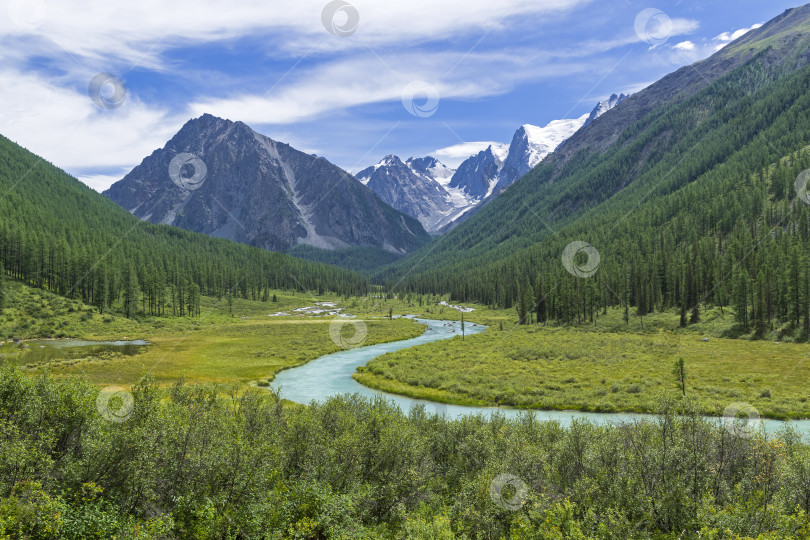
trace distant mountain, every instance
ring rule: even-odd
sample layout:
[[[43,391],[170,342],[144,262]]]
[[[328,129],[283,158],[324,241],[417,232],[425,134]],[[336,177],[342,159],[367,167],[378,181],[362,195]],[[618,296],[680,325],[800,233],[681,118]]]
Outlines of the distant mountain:
[[[138,313],[143,306],[148,314],[183,313],[168,288],[177,291],[191,290],[188,285],[193,282],[203,295],[220,296],[239,279],[240,286],[233,292],[243,298],[256,297],[267,287],[304,291],[321,289],[347,295],[362,294],[369,289],[368,279],[348,270],[312,263],[289,256],[166,226],[142,222],[121,207],[45,160],[0,135],[0,253],[0,265],[7,275],[28,285],[91,304],[106,315],[108,311],[125,313],[137,307],[125,302],[128,282],[143,293],[145,305],[136,299]],[[58,335],[52,324],[43,322],[42,331]],[[14,329],[15,334],[31,335],[29,329]]]
[[[409,158],[406,163],[415,173],[431,179],[437,182],[441,185],[446,186],[449,182],[456,170],[446,166],[433,157],[428,156],[421,158]]]
[[[628,96],[624,94],[612,94],[608,99],[600,102],[588,117],[584,124],[586,126],[592,123],[595,119],[600,117],[607,112],[626,99]]]
[[[156,151],[103,194],[143,220],[170,225],[275,251],[284,251],[299,243],[326,249],[338,249],[356,246],[380,248],[393,253],[406,253],[427,241],[429,237],[418,221],[391,208],[349,174],[322,158],[306,154],[255,132],[245,124],[206,115],[188,122],[162,149]]]
[[[585,115],[577,119],[559,120],[552,121],[544,127],[540,127],[528,124],[521,126],[515,134],[509,147],[507,157],[497,179],[495,190],[502,190],[508,187],[540,163],[545,157],[551,153],[563,142],[584,125],[587,120],[595,114],[597,110],[605,102],[601,102],[590,115]]]
[[[600,102],[591,113],[575,119],[555,120],[543,127],[526,124],[520,127],[513,136],[511,144],[494,144],[467,159],[455,170],[447,167],[432,157],[410,158],[405,162],[393,155],[386,156],[382,161],[358,173],[357,178],[371,189],[385,202],[400,211],[418,219],[430,233],[444,232],[469,215],[482,202],[496,196],[537,165],[563,142],[589,121],[599,117],[622,101],[627,96],[614,94],[607,100]]]
[[[466,160],[460,165],[449,185],[463,190],[466,194],[477,202],[495,196],[526,174],[581,128],[607,112],[623,101],[627,96],[613,94],[609,99],[599,102],[591,113],[574,119],[555,120],[542,127],[526,124],[522,126],[515,132],[510,145],[493,145]]]
[[[491,145],[484,150],[462,162],[449,182],[449,186],[461,190],[473,200],[480,201],[491,194],[507,159],[509,151],[509,145]]]
[[[382,201],[396,209],[419,220],[427,231],[435,230],[437,224],[455,209],[449,193],[431,176],[437,169],[442,172],[444,166],[432,158],[411,159],[406,163],[396,156],[389,155],[377,164],[358,173],[356,178],[379,196]]]

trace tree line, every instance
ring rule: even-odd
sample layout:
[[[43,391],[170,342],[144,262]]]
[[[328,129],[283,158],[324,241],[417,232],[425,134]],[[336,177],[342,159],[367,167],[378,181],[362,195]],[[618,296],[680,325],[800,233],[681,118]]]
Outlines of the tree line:
[[[345,295],[363,295],[369,291],[369,281],[353,271],[305,261],[290,256],[174,228],[139,221],[117,205],[56,168],[0,136],[0,262],[9,278],[93,305],[102,311],[117,309],[129,316],[139,313],[150,315],[185,315],[198,313],[200,295],[221,297],[227,294],[249,299],[266,298],[270,289],[329,292]]]

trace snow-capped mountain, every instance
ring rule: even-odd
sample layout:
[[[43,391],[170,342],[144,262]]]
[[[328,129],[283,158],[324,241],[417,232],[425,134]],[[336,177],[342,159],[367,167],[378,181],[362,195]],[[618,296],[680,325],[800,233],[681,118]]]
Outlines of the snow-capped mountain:
[[[599,102],[592,112],[578,118],[555,120],[542,127],[525,123],[516,131],[510,144],[493,144],[462,162],[456,170],[448,168],[432,157],[410,158],[405,163],[395,156],[388,156],[379,163],[355,175],[384,201],[398,210],[418,219],[428,232],[435,233],[467,216],[469,211],[483,202],[496,196],[536,166],[574,133],[623,101],[627,96],[614,94],[609,99]]]
[[[614,94],[609,98],[598,103],[591,113],[574,119],[555,120],[542,127],[525,124],[516,131],[510,145],[494,145],[476,155],[469,158],[460,165],[450,185],[461,189],[470,197],[479,201],[492,196],[505,189],[536,166],[574,133],[623,101],[627,96]]]
[[[606,100],[599,102],[586,121],[583,125],[588,125],[603,114],[612,109],[629,96],[622,94],[617,95],[613,94]]]
[[[412,158],[404,162],[397,156],[389,155],[382,159],[379,163],[356,174],[356,178],[374,192],[382,200],[394,208],[419,220],[428,232],[434,231],[442,227],[448,222],[458,216],[456,210],[459,205],[468,206],[468,200],[459,200],[459,194],[450,192],[446,186],[454,172],[432,157]]]
[[[584,115],[578,119],[555,120],[543,127],[526,124],[517,130],[509,147],[508,154],[503,167],[499,174],[495,189],[500,190],[505,189],[541,162],[547,155],[551,153],[564,141],[584,125],[590,115]]]
[[[490,195],[495,185],[509,155],[509,145],[502,144],[500,145],[491,145],[484,150],[462,162],[449,182],[449,186],[461,190],[472,200],[479,201]]]

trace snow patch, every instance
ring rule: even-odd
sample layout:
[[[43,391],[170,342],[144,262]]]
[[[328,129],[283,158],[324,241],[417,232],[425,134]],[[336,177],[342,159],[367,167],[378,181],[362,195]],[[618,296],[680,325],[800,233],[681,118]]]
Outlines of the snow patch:
[[[542,127],[526,124],[522,126],[527,138],[529,153],[527,157],[529,168],[533,168],[541,162],[544,158],[555,150],[560,144],[566,140],[584,125],[590,115],[586,114],[576,119],[569,119],[555,120]]]

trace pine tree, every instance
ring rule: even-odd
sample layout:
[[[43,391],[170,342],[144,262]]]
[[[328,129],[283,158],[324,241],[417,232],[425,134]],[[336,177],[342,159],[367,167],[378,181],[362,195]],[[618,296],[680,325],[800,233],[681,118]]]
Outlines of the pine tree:
[[[801,307],[803,322],[803,332],[805,339],[810,339],[810,269],[808,269],[807,264],[804,264],[804,269],[803,286],[804,294],[802,300],[802,309]]]
[[[125,316],[129,318],[136,313],[139,291],[139,287],[137,275],[134,264],[130,262],[124,275],[123,288],[124,305],[123,306]]]
[[[689,320],[690,324],[695,324],[699,322],[700,320],[700,306],[699,302],[694,304],[694,306],[691,311],[690,319]]]
[[[232,318],[233,316],[233,306],[234,300],[233,296],[230,291],[226,291],[225,295],[226,301],[229,310],[229,314]]]
[[[749,302],[748,297],[748,279],[744,271],[738,271],[735,281],[734,294],[734,300],[735,318],[742,326],[745,331],[749,331],[748,306]]]
[[[0,260],[0,313],[1,315],[6,304],[6,280],[5,271],[2,263]]]
[[[192,282],[188,285],[186,292],[186,309],[189,316],[199,316],[200,310],[200,287],[196,283]]]
[[[756,285],[755,317],[754,315],[755,327],[755,331],[758,336],[764,336],[767,330],[768,319],[767,318],[767,307],[766,290],[767,286],[764,273],[761,271],[757,274]]]
[[[647,285],[642,283],[639,289],[638,297],[637,302],[637,315],[639,316],[642,332],[643,330],[643,318],[648,312]]]
[[[547,322],[547,311],[546,292],[543,283],[542,277],[538,277],[537,286],[535,293],[535,311],[537,316],[536,321],[538,324]]]
[[[98,268],[96,275],[96,282],[94,288],[94,304],[100,314],[103,314],[105,309],[108,304],[110,291],[108,271],[105,265]]]

